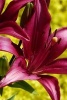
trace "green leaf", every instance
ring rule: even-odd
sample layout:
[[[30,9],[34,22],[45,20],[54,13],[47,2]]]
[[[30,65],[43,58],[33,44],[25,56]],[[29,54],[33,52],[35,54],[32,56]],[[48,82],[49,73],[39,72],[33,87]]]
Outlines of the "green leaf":
[[[14,100],[16,94],[13,95],[13,96],[6,100]]]
[[[34,91],[34,88],[26,82],[24,81],[18,81],[20,82],[16,82],[14,83],[9,85],[10,87],[19,88],[23,89],[31,93]]]
[[[0,88],[0,94],[2,97],[3,89],[3,88]]]
[[[27,3],[27,5],[26,5],[21,17],[20,24],[21,27],[24,27],[29,20],[33,12],[33,8],[34,8],[32,3]]]

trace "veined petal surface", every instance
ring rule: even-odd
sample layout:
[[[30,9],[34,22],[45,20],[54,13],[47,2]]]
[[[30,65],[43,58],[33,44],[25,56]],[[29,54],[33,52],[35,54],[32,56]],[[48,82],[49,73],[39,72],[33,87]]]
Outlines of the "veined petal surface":
[[[50,96],[52,100],[60,100],[60,92],[58,82],[56,78],[51,76],[46,75],[42,75],[41,77],[42,78],[38,80],[44,87],[46,89]]]
[[[44,71],[41,73],[45,73],[58,74],[67,74],[67,58],[61,58],[63,59],[58,59],[52,62],[46,66],[45,66],[41,69],[39,69]]]
[[[36,75],[30,74],[32,75],[28,74],[28,73],[25,68],[25,59],[22,57],[20,57],[16,59],[12,66],[9,70],[5,77],[0,81],[0,88],[5,86],[11,83],[21,80],[29,80],[27,79],[34,80],[38,79],[40,78]]]
[[[1,35],[0,40],[0,49],[1,51],[5,51],[9,52],[13,54],[17,57],[21,54],[22,54],[22,52],[20,48],[15,44],[12,42],[11,41],[9,38],[3,37]]]
[[[49,32],[50,27],[50,23],[51,17],[48,11],[47,4],[46,6],[46,1],[44,0],[35,0],[34,5],[34,10],[33,14],[30,19],[27,23],[27,24],[24,29],[25,29],[25,30],[28,34],[30,37],[30,42],[28,44],[24,42],[23,44],[24,46],[24,51],[27,58],[29,58],[29,53],[32,57],[32,53],[33,55],[35,51],[36,54],[40,49],[41,48],[43,43],[47,40]],[[29,49],[30,50],[26,50],[27,46]]]
[[[58,57],[64,52],[67,47],[67,27],[63,27],[65,28],[58,29],[56,33],[56,34],[55,38],[56,37],[61,40],[54,45],[52,46],[51,47],[49,50],[50,51],[47,57],[46,62],[47,63]]]
[[[0,24],[0,34],[7,34],[15,37],[19,39],[23,40],[26,39],[24,40],[29,40],[29,38],[26,32],[19,26],[14,22],[12,21],[7,21],[9,22],[4,22]]]

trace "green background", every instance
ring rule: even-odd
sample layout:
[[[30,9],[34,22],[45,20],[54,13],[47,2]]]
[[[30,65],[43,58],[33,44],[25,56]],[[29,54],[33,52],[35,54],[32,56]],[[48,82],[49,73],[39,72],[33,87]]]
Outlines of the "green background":
[[[6,86],[4,89],[2,97],[0,95],[0,100],[5,100],[10,97],[14,94],[17,93],[17,95],[16,95],[14,100],[51,100],[48,94],[45,89],[40,85],[42,84],[40,84],[36,81],[28,81],[30,80],[26,81],[33,86],[35,88],[35,92],[33,93],[32,94],[24,90],[20,89],[10,88]],[[50,4],[49,11],[52,17],[51,24],[52,32],[56,29],[66,26],[67,26],[67,0],[51,0]],[[59,82],[61,94],[61,100],[67,100],[67,75],[52,75],[56,77],[57,77],[57,78]],[[9,54],[4,52],[0,52],[0,56],[5,55],[7,55],[8,61],[9,61],[12,55]],[[64,57],[64,56],[66,57],[67,55],[65,51],[60,57]],[[12,40],[13,41],[17,42],[18,44],[18,40],[14,39],[16,38],[10,37]],[[6,7],[10,0],[6,0],[5,9]],[[19,23],[19,20],[21,15],[21,11],[20,10],[18,21],[17,19],[18,23]]]

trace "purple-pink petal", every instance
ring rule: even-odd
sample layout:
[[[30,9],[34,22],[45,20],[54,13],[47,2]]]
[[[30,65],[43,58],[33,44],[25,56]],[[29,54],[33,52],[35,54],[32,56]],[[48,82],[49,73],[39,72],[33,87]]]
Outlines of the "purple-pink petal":
[[[1,13],[3,9],[5,2],[5,0],[0,0],[0,16],[1,14]]]
[[[28,74],[28,73],[25,67],[25,59],[22,57],[18,57],[20,58],[17,58],[14,62],[12,66],[9,70],[5,77],[0,81],[0,88],[5,86],[11,83],[21,80],[29,80],[27,79],[34,80],[38,79],[40,78],[36,75],[30,74],[32,75]]]
[[[22,52],[20,48],[18,48],[18,46],[16,44],[12,43],[10,39],[5,37],[2,37],[1,35],[0,40],[0,50],[2,51],[6,51],[11,53],[15,55],[16,56],[18,56],[22,54]],[[19,52],[20,52],[20,53],[19,54]]]
[[[46,73],[57,74],[67,74],[67,58],[61,58],[63,59],[58,59],[49,64],[50,65],[45,66],[39,70],[43,70],[42,73]]]
[[[29,58],[29,57],[32,53],[33,55],[35,51],[36,54],[40,49],[45,41],[47,40],[50,27],[50,24],[49,26],[51,18],[49,13],[48,10],[47,5],[45,0],[35,0],[34,5],[34,12],[29,21],[28,21],[26,26],[25,27],[25,31],[29,34],[30,38],[31,43],[30,41],[29,43],[25,42],[23,43],[24,47],[24,51],[27,58]],[[28,50],[25,48],[30,48]]]
[[[42,46],[43,40],[45,42],[46,41],[47,37],[49,31],[49,29],[48,25],[49,26],[51,18],[50,13],[49,15],[48,9],[46,3],[46,2],[47,1],[43,0],[38,1],[40,0],[35,0],[35,21],[34,30],[32,34],[32,41],[31,39],[32,43],[32,50],[33,52],[36,51],[37,53]],[[45,33],[45,29],[46,30],[48,30],[48,33],[47,31]],[[46,28],[48,27],[48,29]],[[46,36],[46,39],[45,38]]]
[[[2,23],[4,21],[14,20],[15,21],[17,17],[18,13],[20,9],[21,8],[27,3],[32,1],[34,0],[14,0],[11,2],[10,3],[3,14],[1,15],[1,19]],[[8,15],[8,16],[7,17],[7,15]]]
[[[51,61],[59,56],[64,52],[67,47],[67,27],[63,28],[62,28],[58,30],[57,30],[55,38],[56,36],[59,40],[60,38],[60,41],[51,47],[49,50],[50,51],[47,57],[46,62],[47,63]]]
[[[19,67],[15,66],[17,67],[13,69],[13,68],[10,69],[8,74],[1,80],[0,84],[0,88],[5,86],[13,82],[15,82],[21,80],[25,80],[27,77],[28,76],[24,70],[23,71],[21,67]]]
[[[38,2],[37,2],[37,5],[36,6],[38,7],[36,8],[38,10],[37,13],[38,15],[37,15],[37,18],[39,16],[39,24],[38,24],[39,32],[41,30],[42,31],[43,28],[45,27],[46,24],[50,24],[50,21],[51,21],[51,16],[50,16],[50,13],[48,12],[48,8],[47,8],[46,1],[45,0],[40,0],[40,5],[38,4]],[[40,9],[39,9],[39,6],[40,6]],[[38,11],[39,11],[39,14],[38,14]],[[39,0],[38,1],[39,1]]]
[[[28,41],[29,40],[29,36],[28,35],[24,30],[25,29],[23,29],[14,22],[12,21],[7,21],[9,22],[4,22],[0,24],[0,34],[7,34],[15,37],[22,40],[27,40]]]
[[[31,44],[32,46],[31,42],[32,38],[32,34],[34,33],[35,19],[35,12],[31,17],[24,29],[25,29],[25,30],[29,36],[30,37],[30,41],[29,42],[23,41],[24,51],[25,56],[26,58],[30,58],[30,57],[32,53]],[[27,48],[28,48],[28,49],[27,50]]]
[[[41,79],[38,80],[44,87],[46,89],[50,96],[52,100],[60,100],[60,92],[58,82],[56,78],[51,76],[45,75],[41,75]]]
[[[51,0],[46,0],[47,5],[49,8],[50,1]]]

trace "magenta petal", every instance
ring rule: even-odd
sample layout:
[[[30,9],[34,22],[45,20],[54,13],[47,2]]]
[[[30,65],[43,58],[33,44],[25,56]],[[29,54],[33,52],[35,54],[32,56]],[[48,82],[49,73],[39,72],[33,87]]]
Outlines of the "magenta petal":
[[[67,47],[67,27],[65,28],[64,28],[57,30],[56,37],[58,37],[58,39],[62,39],[58,42],[60,43],[57,43],[53,46],[51,47],[50,52],[48,55],[47,60],[46,59],[47,63],[51,61],[59,56],[64,52]]]
[[[38,15],[37,16],[39,16],[39,24],[38,25],[40,26],[38,28],[39,28],[39,32],[41,28],[41,32],[42,30],[45,27],[45,25],[50,24],[51,18],[49,11],[48,11],[47,5],[46,5],[46,1],[45,0],[40,0],[40,5],[38,5],[38,4],[36,5],[37,6],[37,10],[39,11],[40,15],[38,14],[38,12],[37,13]],[[41,6],[40,9],[39,8],[38,6]],[[37,2],[37,3],[39,3]],[[39,1],[39,0],[38,0]],[[47,0],[48,1],[48,0]],[[40,11],[39,10],[40,10]]]
[[[15,37],[19,39],[23,40],[26,39],[24,40],[29,40],[29,38],[26,32],[19,26],[14,22],[12,21],[7,21],[9,22],[4,22],[0,24],[0,34],[7,34]]]
[[[0,50],[2,51],[6,51],[11,53],[15,55],[16,56],[20,56],[18,55],[22,54],[22,52],[18,47],[16,44],[12,43],[10,39],[5,37],[0,37]],[[20,52],[20,53],[19,54],[19,52]]]
[[[26,67],[25,63],[25,59],[22,57],[18,58],[14,61],[14,62],[12,66],[9,70],[5,77],[0,81],[0,88],[5,86],[13,82],[15,82],[21,80],[26,80],[31,79],[29,80],[33,79],[32,80],[38,79],[40,78],[36,76],[38,75],[32,75],[28,74],[25,68]]]
[[[37,26],[35,24],[35,12],[31,17],[29,21],[26,25],[24,29],[25,29],[25,30],[29,36],[30,37],[30,41],[29,42],[23,41],[24,51],[25,56],[26,58],[30,58],[30,57],[32,53],[31,46],[32,45],[31,42],[32,38],[33,40],[32,35],[34,32],[35,28],[33,27]]]
[[[49,13],[48,10],[46,3],[46,1],[44,0],[35,0],[34,4],[35,10],[34,8],[34,12],[32,16],[27,24],[25,28],[26,31],[29,35],[31,39],[31,42],[28,43],[26,42],[23,43],[24,47],[24,52],[26,57],[29,58],[29,54],[32,55],[32,53],[36,52],[34,53],[36,53],[41,49],[43,42],[45,42],[47,39],[49,31],[50,25],[49,26],[51,18]],[[27,48],[29,49],[26,49]]]
[[[41,69],[43,69],[43,71],[42,73],[47,73],[60,74],[67,74],[67,58],[63,58],[65,59],[58,59],[54,61],[48,65]]]
[[[39,32],[43,32],[38,35],[42,35],[44,30],[46,30],[43,28],[46,28],[47,24],[51,24],[50,23],[51,19],[50,13],[49,15],[48,9],[46,3],[46,1],[44,0],[35,0],[34,5],[35,9],[34,7],[34,12],[31,18],[30,19],[30,20],[27,24],[25,28],[27,30],[28,34],[32,35],[32,34],[37,31]],[[34,30],[36,29],[36,31]],[[48,26],[49,26],[50,25],[48,25]],[[36,28],[36,27],[37,27],[38,28]],[[49,30],[48,29],[48,31],[49,31]],[[36,34],[37,33],[35,33],[35,34]],[[34,32],[33,32],[33,31],[34,31]]]
[[[40,0],[35,0],[35,18],[34,22],[35,20],[34,30],[33,28],[34,32],[32,34],[32,48],[33,52],[36,51],[38,52],[39,50],[42,46],[43,40],[45,42],[47,38],[49,32],[49,28],[50,24],[49,26],[51,18],[51,17],[48,11],[47,4],[46,6],[46,2],[47,1],[43,0],[38,1]],[[45,31],[46,29],[46,33]],[[48,33],[47,31],[48,29]],[[48,28],[47,29],[47,27],[48,27]]]
[[[28,78],[28,76],[26,72],[20,67],[16,67],[16,68],[13,69],[13,68],[10,69],[8,74],[1,80],[0,84],[0,88],[5,86],[13,82],[19,81],[20,80],[24,80]]]
[[[16,20],[16,17],[20,9],[21,8],[27,3],[32,1],[34,0],[15,0],[11,2],[8,6],[5,11],[1,16],[1,20],[3,23],[3,21]],[[8,15],[8,16],[7,17],[7,15]]]
[[[2,12],[5,2],[5,0],[0,0],[0,14]]]
[[[32,54],[30,41],[23,41],[23,45],[24,55],[26,59],[30,59],[30,58]]]
[[[46,0],[47,6],[49,7],[50,0]]]
[[[60,100],[60,92],[58,82],[56,78],[51,76],[43,75],[41,75],[41,79],[38,80],[44,87],[46,89],[50,96],[52,100]]]

